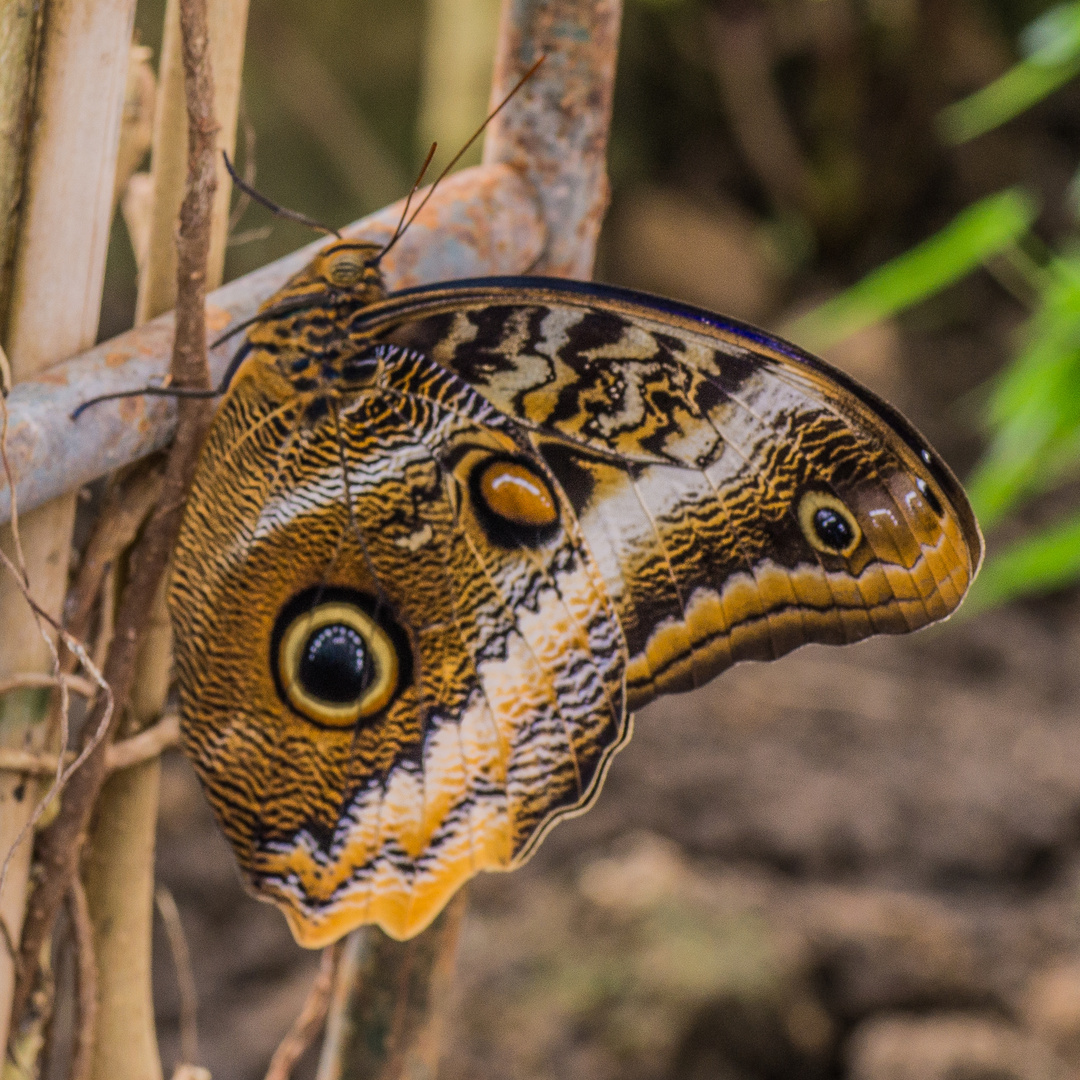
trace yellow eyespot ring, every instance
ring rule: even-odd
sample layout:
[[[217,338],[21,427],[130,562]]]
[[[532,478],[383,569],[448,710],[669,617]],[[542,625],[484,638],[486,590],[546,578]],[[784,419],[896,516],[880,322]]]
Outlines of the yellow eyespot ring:
[[[855,551],[862,539],[862,531],[855,517],[844,503],[833,494],[817,490],[809,490],[804,493],[798,505],[797,516],[800,528],[807,542],[816,550],[827,555],[847,558]]]
[[[317,723],[332,727],[348,728],[385,707],[391,700],[397,687],[400,672],[397,651],[385,630],[365,612],[352,604],[331,600],[297,615],[282,634],[277,652],[278,675],[280,686],[289,703],[303,715]],[[361,670],[354,673],[353,688],[357,691],[345,700],[330,700],[328,696],[319,696],[311,685],[305,685],[305,660],[310,661],[313,644],[320,639],[320,631],[323,640],[331,647],[344,645],[360,655]]]
[[[511,525],[529,529],[546,529],[558,521],[558,506],[546,480],[534,470],[521,462],[496,458],[480,467],[475,490],[489,512]]]

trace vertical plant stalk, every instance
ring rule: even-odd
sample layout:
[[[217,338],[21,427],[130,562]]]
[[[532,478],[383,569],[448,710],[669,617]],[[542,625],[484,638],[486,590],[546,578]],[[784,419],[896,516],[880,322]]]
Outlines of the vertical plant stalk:
[[[418,121],[419,153],[425,154],[432,142],[437,142],[444,152],[453,153],[468,140],[484,117],[490,93],[496,29],[499,15],[499,0],[426,0],[420,109]],[[478,143],[463,159],[463,165],[479,163],[481,147]]]
[[[215,139],[216,131],[205,0],[181,0],[180,13],[188,119],[188,183],[180,214],[176,327],[171,370],[175,386],[205,387],[209,384],[205,318],[206,262],[210,244],[210,216],[216,184]],[[178,428],[166,465],[162,494],[130,561],[130,570],[117,613],[115,634],[109,649],[104,675],[114,692],[117,718],[123,715],[130,702],[140,639],[149,622],[151,610],[145,599],[157,591],[178,532],[183,507],[210,416],[208,404],[196,399],[182,399],[178,406]],[[49,935],[60,903],[75,871],[83,837],[105,777],[105,750],[118,725],[115,718],[107,735],[71,779],[55,821],[40,835],[38,845],[41,873],[29,905],[19,953],[13,1015],[20,1016],[32,984],[40,948]],[[92,731],[103,718],[103,701],[99,694],[86,725]]]
[[[176,303],[177,263],[175,228],[186,175],[187,122],[184,103],[184,67],[181,47],[180,12],[183,0],[167,0],[151,165],[154,192],[146,264],[141,268],[136,313],[137,325],[173,308]],[[207,18],[210,34],[210,56],[215,82],[215,113],[219,127],[216,147],[233,155],[236,132],[249,0],[207,0]],[[218,183],[213,210],[207,272],[208,291],[221,284],[228,227],[228,206],[231,187],[219,153],[215,162]]]
[[[0,104],[0,123],[6,136],[0,156],[0,243],[10,250],[16,199],[20,218],[11,272],[0,296],[0,312],[6,315],[5,342],[16,382],[90,346],[96,338],[134,5],[134,0],[54,0],[48,6],[33,86],[33,107],[28,106],[30,82],[20,80],[16,72],[33,70],[33,28],[11,22],[34,12],[35,5],[5,1],[0,6],[0,56],[4,94],[14,95]],[[47,613],[58,617],[66,585],[74,493],[21,518],[21,531],[32,595]],[[16,583],[6,573],[0,576],[0,623],[4,628],[0,677],[51,669],[51,654]],[[39,749],[44,745],[50,696],[47,691],[19,690],[0,700],[0,744],[21,749]],[[5,859],[32,813],[41,787],[26,776],[0,774],[0,859]],[[0,905],[8,935],[17,941],[22,927],[31,844],[26,843],[13,852]],[[16,969],[6,949],[0,949],[0,1045],[7,1045]],[[22,132],[29,112],[34,116],[23,176]],[[0,542],[11,552],[10,531]]]
[[[0,0],[0,328],[5,324],[11,284],[12,265],[18,222],[18,209],[23,186],[34,80],[41,26],[41,8],[21,0]]]
[[[441,1028],[452,981],[459,936],[467,904],[467,894],[460,890],[428,930],[406,942],[394,941],[372,926],[353,931],[346,939],[334,981],[324,1045],[316,1080],[352,1080],[355,1076],[377,1080],[425,1080],[436,1075],[440,1053]]]
[[[95,1041],[98,1010],[98,972],[88,900],[80,879],[76,874],[68,894],[68,908],[76,957],[77,1000],[78,1022],[69,1080],[90,1080],[93,1052]]]
[[[155,839],[161,763],[156,759],[108,777],[99,799],[90,846],[88,887],[100,965],[102,1010],[94,1061],[93,1080],[148,1080],[161,1074],[151,984]],[[138,316],[141,321],[167,311],[177,303],[177,251],[174,228],[187,183],[188,116],[179,1],[168,0],[153,140],[152,191],[147,225],[150,237],[139,270]],[[214,112],[218,125],[216,147],[231,150],[238,111],[248,0],[207,0],[207,26],[211,68],[214,74]],[[166,601],[167,573],[159,584],[138,653],[129,711],[121,721],[120,735],[131,737],[156,721],[165,706],[171,671],[171,639]],[[210,219],[206,290],[218,287],[223,276],[229,189],[219,172]],[[185,1064],[195,1064],[191,1047],[185,1047]]]

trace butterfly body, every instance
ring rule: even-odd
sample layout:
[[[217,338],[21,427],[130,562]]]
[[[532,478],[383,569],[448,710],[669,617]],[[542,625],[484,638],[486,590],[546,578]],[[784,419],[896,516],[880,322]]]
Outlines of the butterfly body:
[[[457,887],[475,872],[520,864],[554,822],[591,804],[612,756],[631,734],[630,710],[659,695],[699,686],[737,660],[775,658],[808,641],[841,642],[923,626],[953,611],[978,567],[982,541],[960,486],[903,418],[822,363],[756,331],[689,308],[605,287],[542,279],[487,279],[383,295],[373,247],[335,243],[263,309],[208,437],[180,536],[172,592],[185,743],[253,889],[281,904],[299,941],[320,946],[365,921],[405,938],[426,926]]]

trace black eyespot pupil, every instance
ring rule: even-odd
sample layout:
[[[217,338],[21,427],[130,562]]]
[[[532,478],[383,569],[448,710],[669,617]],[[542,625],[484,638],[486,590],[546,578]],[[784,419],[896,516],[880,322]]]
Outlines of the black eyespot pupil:
[[[840,513],[829,507],[820,507],[814,512],[813,521],[815,532],[823,545],[835,551],[842,552],[849,546],[855,537],[850,525]]]
[[[352,627],[342,624],[330,624],[315,631],[307,641],[300,660],[298,678],[307,693],[316,699],[335,704],[345,704],[356,701],[372,682],[372,674],[368,651],[361,634]]]

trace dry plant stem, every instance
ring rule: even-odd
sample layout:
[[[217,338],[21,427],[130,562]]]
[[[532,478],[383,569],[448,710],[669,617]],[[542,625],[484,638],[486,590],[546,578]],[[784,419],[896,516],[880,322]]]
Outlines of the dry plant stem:
[[[25,172],[19,167],[19,230],[11,274],[0,288],[0,308],[6,316],[5,342],[16,381],[29,379],[41,368],[87,348],[96,338],[134,0],[50,0],[35,73],[33,115]],[[59,615],[66,583],[74,499],[68,495],[23,518],[21,525],[32,594],[46,612]],[[0,676],[52,668],[51,659],[15,581],[4,572],[0,587],[0,624],[5,628]],[[49,693],[22,689],[3,698],[0,742],[23,750],[42,747]],[[5,858],[29,820],[37,802],[38,784],[6,775],[0,778],[0,858]],[[31,845],[21,844],[8,864],[0,911],[9,930],[17,939],[22,925]],[[0,955],[0,1045],[5,1045],[16,970],[6,952]],[[3,80],[21,70],[34,70],[27,55],[25,69],[4,53]],[[12,204],[4,205],[0,234],[6,247],[9,242]],[[13,133],[8,101],[0,105],[0,122],[5,136]],[[16,150],[19,138],[9,147],[5,137],[3,154]],[[0,16],[5,19],[13,3],[4,3]],[[21,5],[24,11],[42,10],[38,5]]]
[[[155,725],[130,738],[112,742],[106,752],[106,771],[110,774],[119,770],[133,767],[160,755],[163,751],[177,745],[179,741],[179,717],[175,714],[167,714]],[[46,752],[38,753],[0,748],[0,770],[36,776],[53,776],[57,773],[58,755]],[[63,756],[66,766],[76,759],[73,753],[69,752]]]
[[[437,1074],[443,1007],[449,996],[459,936],[467,904],[466,894],[461,890],[427,930],[407,942],[394,941],[374,927],[364,927],[347,936],[334,983],[326,1036],[316,1080],[352,1080],[355,1076],[371,1080],[420,1080]]]
[[[141,267],[136,319],[139,324],[170,310],[176,303],[176,269],[175,224],[185,184],[186,123],[180,41],[180,0],[167,0],[152,160],[154,192],[146,264]],[[215,90],[214,113],[218,121],[217,148],[233,156],[248,5],[248,0],[207,0],[207,15]],[[211,238],[206,272],[208,290],[216,289],[221,281],[227,235],[230,186],[219,155],[215,162],[218,181],[211,222]]]
[[[206,355],[205,300],[205,270],[209,241],[209,220],[215,185],[213,86],[209,66],[205,0],[181,0],[181,13],[189,123],[188,187],[181,210],[178,238],[178,300],[172,370],[175,385],[200,387],[209,385]],[[132,557],[129,579],[122,594],[114,638],[105,664],[105,675],[118,703],[111,728],[128,703],[132,687],[140,634],[151,615],[145,597],[155,595],[178,531],[182,509],[208,423],[209,409],[205,402],[188,400],[179,402],[177,433],[168,459],[161,498]],[[104,780],[106,737],[72,778],[55,822],[41,834],[38,846],[42,875],[32,895],[21,942],[12,1016],[22,1015],[33,978],[40,948],[50,931],[59,906],[70,884],[89,817]],[[102,720],[100,696],[87,723],[91,730]]]
[[[89,907],[86,894],[79,876],[75,875],[68,893],[68,908],[75,946],[77,987],[77,1027],[72,1061],[69,1076],[71,1080],[89,1080],[94,1046],[98,1011],[97,981],[98,972]]]
[[[23,0],[1,0],[0,5],[0,326],[3,325],[10,288],[12,254],[17,228],[18,205],[23,185],[26,153],[30,125],[32,95],[43,6],[28,4]]]
[[[14,689],[47,688],[55,687],[61,678],[70,690],[88,698],[96,692],[97,688],[91,680],[72,674],[63,674],[59,678],[51,674],[37,673],[23,673],[0,680],[0,696]],[[4,761],[3,748],[0,748],[0,761]],[[51,756],[55,761],[55,755]]]
[[[111,485],[86,548],[75,582],[68,596],[66,626],[75,637],[85,641],[90,636],[93,613],[108,570],[131,544],[159,498],[163,479],[163,463],[160,457],[153,456],[122,471]]]
[[[165,928],[175,969],[180,999],[180,1028],[181,1064],[194,1064],[198,1058],[198,1045],[197,1022],[198,1004],[196,983],[192,966],[190,952],[177,905],[171,891],[163,885],[155,889],[155,902]]]
[[[341,942],[323,950],[318,972],[300,1013],[287,1034],[274,1052],[264,1080],[288,1080],[296,1064],[321,1030],[326,1017],[330,1001],[335,972],[341,952]]]
[[[144,827],[146,793],[157,799],[161,762],[156,757],[137,766],[111,774],[106,781],[96,807],[85,859],[86,885],[95,949],[99,964],[98,996],[99,1006],[98,1029],[87,1079],[154,1080],[162,1075],[154,1025],[150,951],[143,945],[152,932],[152,904],[131,903],[129,896],[153,895],[154,833]],[[101,842],[107,836],[111,847]],[[125,978],[116,978],[117,969]]]

